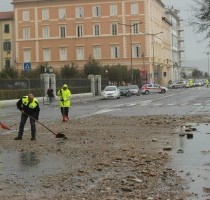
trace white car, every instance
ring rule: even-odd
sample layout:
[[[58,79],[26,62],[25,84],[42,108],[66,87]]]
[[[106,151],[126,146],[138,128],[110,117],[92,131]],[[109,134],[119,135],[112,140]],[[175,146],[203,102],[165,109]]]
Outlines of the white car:
[[[119,99],[120,97],[120,91],[117,86],[106,86],[104,90],[102,91],[102,95],[104,99],[110,99],[108,98],[113,99]]]
[[[157,84],[146,84],[141,87],[141,92],[142,94],[146,94],[146,95],[150,93],[161,93],[159,94],[164,93],[169,90],[168,89],[168,88],[161,86]]]

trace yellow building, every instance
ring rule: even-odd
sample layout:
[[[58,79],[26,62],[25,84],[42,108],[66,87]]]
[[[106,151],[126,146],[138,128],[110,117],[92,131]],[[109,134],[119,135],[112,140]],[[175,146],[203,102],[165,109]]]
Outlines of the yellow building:
[[[14,59],[13,61],[14,55],[14,16],[13,12],[0,12],[0,47],[1,51],[0,56],[0,71],[4,69],[8,69],[14,66]]]
[[[147,74],[148,81],[154,81],[155,74],[158,76],[156,81],[166,82],[165,79],[170,80],[168,71],[170,65],[163,60],[171,60],[170,37],[170,26],[164,16],[164,6],[161,0],[137,0],[133,1],[129,0],[83,0],[79,1],[75,0],[68,1],[64,0],[35,0],[31,1],[25,0],[13,0],[15,16],[15,24],[16,30],[15,34],[16,46],[16,68],[21,69],[25,63],[31,63],[32,68],[45,64],[53,66],[54,70],[58,70],[65,65],[72,63],[82,68],[87,62],[90,57],[98,60],[101,64],[108,65],[121,64],[126,65],[131,69],[139,69]],[[154,69],[155,67],[161,65],[157,74]],[[163,32],[159,34],[156,33]]]

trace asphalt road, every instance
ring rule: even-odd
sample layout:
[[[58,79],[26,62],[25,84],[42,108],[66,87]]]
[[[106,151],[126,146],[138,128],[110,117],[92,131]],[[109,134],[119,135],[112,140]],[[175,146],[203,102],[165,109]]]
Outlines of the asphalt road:
[[[210,88],[202,87],[196,87],[198,88],[186,89],[170,89],[167,93],[163,94],[154,94],[135,96],[129,97],[131,98],[121,97],[120,99],[108,100],[103,100],[99,97],[95,98],[85,98],[80,101],[73,101],[70,110],[70,118],[79,118],[93,115],[102,114],[118,116],[135,116],[158,115],[163,115],[167,114],[172,115],[181,115],[202,114],[206,114],[210,113]],[[58,105],[59,102],[55,102],[51,105],[46,104],[44,105],[40,102],[41,111],[39,120],[41,122],[48,123],[52,122],[56,120],[61,120],[61,116],[60,109]],[[19,123],[20,117],[20,112],[17,110],[15,105],[12,105],[8,107],[1,107],[0,121],[8,124]]]
[[[72,106],[70,110],[70,116],[75,119],[99,114],[102,114],[114,116],[137,116],[158,115],[169,115],[176,116],[200,114],[210,114],[210,88],[202,87],[196,87],[198,88],[186,89],[172,89],[164,94],[154,94],[135,96],[129,98],[123,97],[117,100],[103,100],[97,97],[91,98],[84,98],[79,101],[72,101]],[[206,162],[209,166],[209,156],[205,156],[202,152],[208,153],[209,143],[208,124],[200,124],[196,127],[201,134],[196,134],[194,140],[188,140],[182,137],[177,137],[177,141],[173,141],[177,143],[177,147],[183,149],[184,154],[173,154],[173,160],[172,158],[171,168],[176,168],[181,172],[184,168],[186,174],[191,174],[184,178],[190,181],[188,189],[190,193],[196,192],[199,196],[195,197],[200,200],[204,192],[203,191],[203,187],[209,184],[208,173],[208,165],[206,168]],[[0,133],[14,133],[18,131],[13,128],[18,126],[20,119],[20,113],[14,104],[10,106],[0,107],[0,121],[3,122],[12,127],[11,131],[0,129]],[[57,101],[50,105],[40,103],[41,110],[40,115],[40,121],[48,126],[48,125],[56,120],[61,120],[61,116],[60,109]],[[28,128],[30,128],[28,120],[27,124]],[[191,157],[190,161],[187,160]],[[206,181],[204,185],[204,180]]]

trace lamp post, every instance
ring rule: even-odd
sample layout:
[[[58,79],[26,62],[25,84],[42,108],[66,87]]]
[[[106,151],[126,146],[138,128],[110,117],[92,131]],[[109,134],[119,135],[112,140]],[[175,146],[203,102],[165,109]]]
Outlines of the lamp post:
[[[130,21],[130,24],[117,23],[120,25],[129,27],[130,31],[130,36],[129,34],[130,38],[130,56],[131,54],[130,58],[131,70],[131,81],[133,84],[133,60],[132,45],[132,27],[136,26],[143,23],[144,22],[134,23],[132,25]]]
[[[158,35],[163,33],[164,32],[160,32],[156,33],[146,33],[146,35],[148,35],[152,36],[152,69],[153,67],[152,72],[152,78],[153,84],[155,82],[154,77],[154,70],[155,66],[154,55],[155,51],[154,53],[154,37],[156,37]]]
[[[208,57],[208,78],[209,76],[209,56],[210,52],[204,52]]]
[[[30,81],[28,77],[27,79],[24,75],[24,77],[22,77],[28,81],[28,93],[30,94],[31,89],[30,88]]]

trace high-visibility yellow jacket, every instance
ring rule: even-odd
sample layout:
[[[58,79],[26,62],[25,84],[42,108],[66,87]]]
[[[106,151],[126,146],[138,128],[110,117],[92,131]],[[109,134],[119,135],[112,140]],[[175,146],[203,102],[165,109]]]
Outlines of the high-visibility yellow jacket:
[[[60,98],[60,107],[70,107],[71,105],[70,99],[71,95],[71,92],[68,88],[66,89],[61,88],[57,93],[57,96],[61,97]]]
[[[39,104],[36,98],[34,98],[32,102],[29,102],[28,97],[29,96],[24,96],[22,97],[18,100],[17,105],[16,103],[18,109],[21,110],[22,110],[27,114],[35,118],[36,119],[38,119],[40,110]]]

